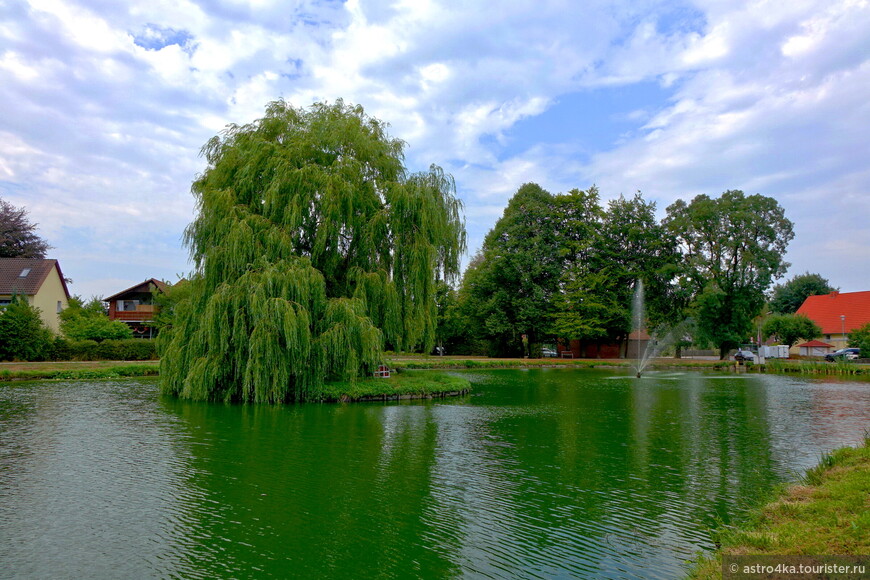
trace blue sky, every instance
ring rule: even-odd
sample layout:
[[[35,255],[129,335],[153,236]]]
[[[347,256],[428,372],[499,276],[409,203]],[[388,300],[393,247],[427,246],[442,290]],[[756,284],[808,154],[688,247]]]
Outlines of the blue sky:
[[[228,123],[246,123],[262,116],[266,103],[280,97],[298,106],[340,98],[391,124],[391,134],[408,142],[406,165],[416,171],[435,163],[454,175],[466,212],[470,254],[475,252],[513,194],[525,182],[536,182],[554,193],[597,185],[605,201],[638,190],[662,212],[674,200],[738,189],[775,197],[795,224],[796,236],[785,259],[793,264],[787,276],[817,271],[845,291],[870,290],[870,105],[870,5],[866,0],[769,2],[639,0],[508,2],[410,0],[396,1],[154,0],[146,3],[111,0],[7,0],[0,7],[0,197],[27,208],[78,294],[107,296],[150,277],[173,280],[191,269],[180,236],[195,212],[189,184],[205,168],[198,149]]]

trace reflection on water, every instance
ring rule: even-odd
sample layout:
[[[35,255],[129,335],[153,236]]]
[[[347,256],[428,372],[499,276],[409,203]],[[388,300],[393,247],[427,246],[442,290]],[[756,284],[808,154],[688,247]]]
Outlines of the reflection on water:
[[[859,442],[870,415],[870,391],[866,383],[815,381],[776,376],[651,373],[639,381],[609,371],[546,370],[466,372],[475,385],[474,395],[454,400],[398,404],[314,405],[279,407],[202,404],[159,398],[154,380],[0,385],[0,563],[0,577],[185,577],[301,577],[674,578],[697,551],[711,548],[711,530],[734,519],[775,484],[792,478],[832,447]]]

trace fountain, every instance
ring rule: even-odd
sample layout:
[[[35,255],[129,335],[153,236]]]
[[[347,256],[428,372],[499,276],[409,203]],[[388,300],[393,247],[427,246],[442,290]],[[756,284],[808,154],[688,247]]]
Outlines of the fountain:
[[[649,334],[649,339],[642,354],[640,347],[640,333],[645,327],[644,289],[642,280],[637,280],[632,307],[632,316],[633,328],[637,337],[637,352],[635,368],[637,378],[641,377],[642,373],[652,359],[658,357],[665,348],[674,342],[675,337],[680,329],[681,325],[668,330],[659,329]]]

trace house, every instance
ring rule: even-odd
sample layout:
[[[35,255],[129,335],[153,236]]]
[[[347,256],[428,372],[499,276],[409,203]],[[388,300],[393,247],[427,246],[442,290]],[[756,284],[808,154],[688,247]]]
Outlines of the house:
[[[807,298],[798,310],[796,314],[803,314],[815,322],[822,330],[823,340],[831,343],[837,348],[845,348],[848,344],[848,336],[851,331],[870,323],[870,291],[842,293],[836,291],[828,294],[811,296]]]
[[[57,260],[47,259],[4,258],[0,260],[0,307],[11,303],[13,296],[21,296],[27,299],[29,304],[39,309],[44,324],[56,334],[60,334],[60,322],[58,314],[67,307],[70,296],[67,285]]]
[[[154,315],[159,307],[155,306],[153,300],[153,291],[162,293],[166,292],[168,285],[160,280],[150,278],[141,283],[108,297],[103,298],[103,302],[107,302],[109,306],[109,319],[114,320],[121,320],[130,326],[134,336],[140,338],[153,338],[158,333],[153,324]]]
[[[817,340],[813,340],[797,345],[800,355],[803,356],[821,357],[833,351],[834,347],[833,345]]]

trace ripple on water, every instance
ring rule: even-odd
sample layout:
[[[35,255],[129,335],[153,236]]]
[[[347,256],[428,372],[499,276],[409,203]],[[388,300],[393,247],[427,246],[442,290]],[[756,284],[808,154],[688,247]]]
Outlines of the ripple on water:
[[[494,578],[668,578],[680,576],[684,559],[711,546],[710,529],[736,516],[758,494],[792,475],[792,468],[817,461],[820,451],[860,440],[870,405],[867,386],[759,376],[712,375],[655,373],[642,382],[604,372],[556,370],[473,372],[477,397],[409,404],[315,405],[284,407],[205,405],[159,399],[153,381],[0,385],[0,559],[6,567],[0,576],[54,577],[58,569],[73,577],[345,577],[370,571],[384,578],[476,576]]]

